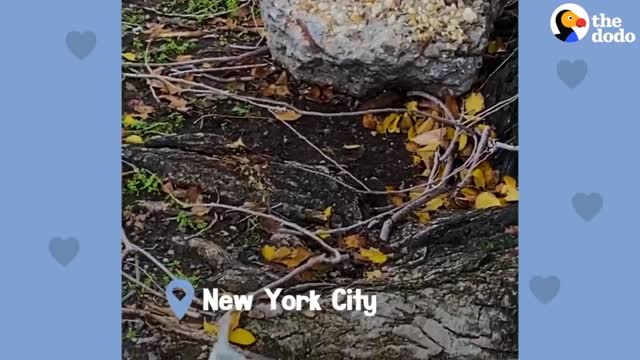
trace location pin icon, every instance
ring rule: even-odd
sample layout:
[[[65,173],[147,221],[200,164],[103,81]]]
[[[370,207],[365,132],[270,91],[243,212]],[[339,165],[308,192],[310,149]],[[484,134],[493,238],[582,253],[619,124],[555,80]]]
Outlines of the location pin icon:
[[[194,289],[191,283],[186,280],[182,279],[174,279],[167,285],[165,293],[171,308],[177,317],[178,319],[182,319],[185,315],[192,302],[194,295]],[[173,291],[177,289],[182,290],[185,294],[182,299],[178,299]]]

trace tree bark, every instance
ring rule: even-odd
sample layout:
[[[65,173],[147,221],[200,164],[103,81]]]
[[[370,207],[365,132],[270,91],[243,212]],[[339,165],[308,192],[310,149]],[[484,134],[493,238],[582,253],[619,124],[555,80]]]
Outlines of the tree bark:
[[[385,248],[395,255],[382,270],[386,277],[373,280],[363,280],[363,269],[347,261],[321,280],[326,284],[315,289],[322,294],[321,312],[269,310],[266,302],[256,303],[241,325],[256,336],[257,342],[244,350],[274,359],[427,359],[452,360],[517,359],[517,319],[518,263],[517,236],[510,229],[518,223],[516,205],[479,211],[452,212],[439,216],[426,226],[410,222],[399,224]],[[150,139],[144,147],[124,146],[123,159],[135,165],[149,170],[179,186],[198,185],[210,200],[219,195],[221,203],[240,205],[246,202],[280,204],[277,213],[295,222],[307,225],[319,222],[318,215],[327,206],[334,204],[333,227],[348,225],[369,216],[368,197],[336,183],[332,178],[349,181],[323,167],[313,169],[328,176],[301,170],[295,164],[279,161],[263,155],[242,154],[230,148],[225,140],[202,134],[186,134]],[[197,257],[210,269],[212,276],[205,280],[207,288],[219,287],[236,294],[248,293],[273,281],[275,277],[254,262],[243,260],[247,245],[231,248],[217,240],[174,236],[158,240],[172,242],[178,250]],[[369,318],[361,312],[332,310],[329,293],[338,287],[358,288],[377,298],[377,313]],[[365,229],[360,234],[371,239],[377,239],[377,230]],[[171,359],[197,359],[184,353]],[[297,280],[283,286],[289,288],[303,281]],[[309,292],[301,285],[296,288],[299,293]],[[212,344],[203,340],[198,346]]]

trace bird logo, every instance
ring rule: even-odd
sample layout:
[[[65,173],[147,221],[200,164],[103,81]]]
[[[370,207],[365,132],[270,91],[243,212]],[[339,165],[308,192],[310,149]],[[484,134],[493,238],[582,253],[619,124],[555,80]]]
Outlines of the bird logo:
[[[551,29],[557,39],[567,43],[572,43],[580,41],[588,32],[589,22],[589,18],[587,12],[581,7],[575,4],[565,4],[558,7],[551,16]]]

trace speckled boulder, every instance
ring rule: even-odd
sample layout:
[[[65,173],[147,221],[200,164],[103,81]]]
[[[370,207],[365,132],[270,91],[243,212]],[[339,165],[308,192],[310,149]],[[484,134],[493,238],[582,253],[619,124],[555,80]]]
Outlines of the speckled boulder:
[[[308,82],[323,85],[332,85],[338,91],[361,97],[392,87],[428,91],[435,94],[441,94],[447,89],[455,94],[467,91],[475,80],[482,63],[482,54],[486,46],[494,19],[498,16],[507,0],[261,0],[262,14],[268,35],[268,44],[274,59],[286,67],[295,78]]]

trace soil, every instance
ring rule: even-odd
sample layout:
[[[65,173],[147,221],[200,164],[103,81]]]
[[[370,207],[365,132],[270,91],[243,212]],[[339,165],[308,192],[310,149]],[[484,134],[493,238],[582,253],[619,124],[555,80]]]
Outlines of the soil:
[[[123,113],[135,113],[137,104],[143,103],[155,109],[145,121],[149,124],[167,122],[179,114],[179,119],[169,131],[160,134],[146,133],[144,149],[123,145],[123,227],[131,242],[144,249],[170,269],[197,283],[195,289],[221,287],[234,293],[250,293],[270,279],[267,275],[279,276],[288,270],[282,267],[266,267],[261,263],[260,248],[272,236],[261,221],[239,213],[216,211],[180,222],[182,213],[159,187],[169,182],[177,188],[199,187],[202,202],[215,201],[220,197],[236,205],[259,198],[260,190],[252,189],[248,179],[243,188],[220,191],[220,184],[208,185],[213,180],[181,167],[181,164],[206,164],[217,159],[247,161],[252,166],[268,163],[267,174],[255,176],[275,184],[285,200],[296,194],[312,194],[298,201],[324,205],[314,208],[320,212],[327,206],[336,206],[336,213],[345,223],[361,218],[378,207],[390,205],[388,196],[363,196],[348,189],[326,191],[328,195],[316,194],[320,186],[333,189],[326,179],[316,179],[287,167],[288,161],[327,169],[332,173],[339,173],[338,169],[266,111],[229,99],[191,98],[186,112],[170,108],[167,102],[158,103],[145,80],[126,78],[123,82]],[[425,180],[419,176],[423,170],[413,164],[410,153],[406,150],[403,136],[378,134],[363,127],[361,117],[305,117],[290,124],[301,134],[374,190],[384,190],[385,186],[406,187]],[[140,32],[153,22],[175,30],[210,30],[215,37],[195,37],[189,49],[177,55],[191,55],[195,58],[237,55],[247,51],[229,46],[253,46],[260,41],[260,33],[251,29],[250,14],[227,30],[220,30],[230,16],[226,15],[205,21],[173,16],[161,16],[157,12],[187,14],[189,5],[199,1],[173,0],[124,0],[123,21],[134,24],[123,29],[123,53],[132,52],[140,56],[145,52],[140,46],[149,35]],[[144,317],[124,314],[122,327],[123,359],[207,359],[214,337],[197,339],[170,331]],[[359,100],[338,94],[325,101],[309,100],[304,93],[312,86],[287,79],[290,95],[274,98],[292,104],[301,109],[325,112],[337,112],[376,107],[404,107],[405,99],[390,89],[376,98]],[[216,223],[198,237],[216,244],[232,257],[237,266],[256,271],[256,275],[245,282],[236,284],[222,277],[220,264],[206,263],[187,241],[211,222]],[[277,64],[272,64],[267,54],[234,65],[266,63],[269,70],[260,80],[220,82],[217,86],[244,87],[241,94],[262,97],[265,87],[276,82],[283,72]],[[157,266],[142,256],[127,255],[123,260],[123,271],[133,276],[139,270],[141,282],[159,291],[169,279]],[[148,309],[148,305],[166,306],[162,299],[147,293],[123,278],[123,308]],[[339,283],[361,278],[363,272],[372,269],[368,264],[341,264],[322,279]],[[149,170],[157,176],[160,184],[149,189],[128,188],[134,176],[130,164]],[[194,141],[194,136],[221,140],[229,144],[241,139],[244,147],[215,146],[214,140],[207,143]],[[278,171],[289,172],[298,184],[294,190],[279,182]],[[251,77],[251,69],[216,73],[217,78]],[[159,49],[172,39],[155,40],[150,47],[152,57],[163,56]],[[262,343],[259,348],[261,354],[278,354],[277,346]],[[195,329],[202,326],[202,321],[215,322],[212,318],[184,320]],[[498,65],[499,61],[490,56],[487,61],[486,75]],[[389,246],[371,238],[371,245],[384,249]],[[349,178],[340,175],[345,182],[357,187]],[[168,62],[176,55],[167,50]],[[229,172],[241,166],[229,165]],[[252,178],[243,173],[243,179]]]

